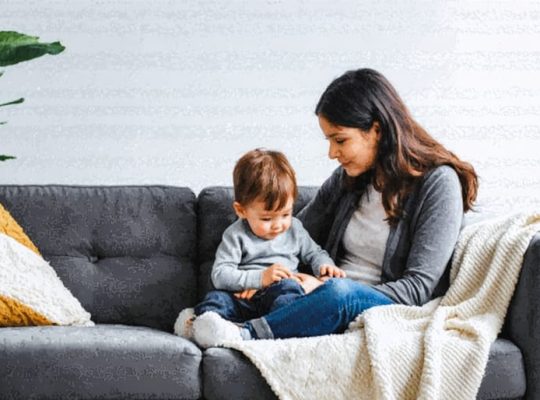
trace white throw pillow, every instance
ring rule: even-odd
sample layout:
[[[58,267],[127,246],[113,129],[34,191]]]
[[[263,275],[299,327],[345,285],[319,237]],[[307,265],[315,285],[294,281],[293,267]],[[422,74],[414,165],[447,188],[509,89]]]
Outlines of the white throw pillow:
[[[80,303],[64,285],[54,270],[47,261],[37,254],[11,237],[0,232],[0,326],[60,325],[94,326],[90,314],[84,309]]]

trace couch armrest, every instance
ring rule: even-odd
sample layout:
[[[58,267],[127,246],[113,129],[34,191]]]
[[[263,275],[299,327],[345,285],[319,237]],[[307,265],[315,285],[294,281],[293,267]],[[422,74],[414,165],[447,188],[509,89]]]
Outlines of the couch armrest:
[[[526,380],[526,399],[540,399],[540,295],[538,289],[540,285],[540,232],[537,232],[531,241],[525,255],[519,280],[506,317],[505,335],[519,347],[522,353],[525,366]]]

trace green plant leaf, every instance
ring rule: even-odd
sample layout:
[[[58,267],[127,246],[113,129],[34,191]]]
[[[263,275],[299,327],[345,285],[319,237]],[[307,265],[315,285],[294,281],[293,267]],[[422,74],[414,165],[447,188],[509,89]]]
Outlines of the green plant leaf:
[[[62,52],[65,48],[60,42],[46,43],[38,43],[39,37],[32,36],[12,31],[0,31],[0,66],[6,66],[15,64],[26,61],[48,54],[54,55]]]
[[[0,107],[14,104],[19,104],[24,102],[24,98],[19,98],[19,99],[12,101],[6,103],[0,104]]]
[[[32,36],[12,31],[0,31],[0,66],[8,66],[40,57],[46,54],[56,55],[62,52],[65,48],[60,42],[44,43],[39,43],[39,37]],[[1,104],[0,107],[21,103],[25,100],[22,97],[16,100]],[[0,155],[0,162],[16,158],[14,156],[4,155]],[[0,121],[0,125],[6,124],[6,121]],[[0,77],[3,75],[3,71],[0,71]]]

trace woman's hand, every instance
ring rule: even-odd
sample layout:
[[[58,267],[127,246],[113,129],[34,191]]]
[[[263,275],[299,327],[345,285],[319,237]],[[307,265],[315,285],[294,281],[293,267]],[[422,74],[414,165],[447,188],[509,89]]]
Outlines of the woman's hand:
[[[317,288],[319,286],[323,284],[323,282],[314,276],[302,273],[296,273],[295,276],[304,290],[305,294],[307,294],[311,292]]]
[[[257,291],[257,289],[246,289],[246,290],[239,292],[234,293],[234,296],[237,298],[247,300],[251,299],[253,296]]]
[[[293,276],[290,270],[286,267],[280,264],[273,264],[265,270],[262,275],[262,287],[269,287],[272,283],[280,281],[283,279],[292,278]]]
[[[334,265],[331,265],[325,264],[320,267],[320,277],[323,278],[344,278],[347,276],[346,275],[345,271]]]

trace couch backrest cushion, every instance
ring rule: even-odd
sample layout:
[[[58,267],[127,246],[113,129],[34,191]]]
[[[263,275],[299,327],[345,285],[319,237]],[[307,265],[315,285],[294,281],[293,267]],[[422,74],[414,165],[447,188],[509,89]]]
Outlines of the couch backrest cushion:
[[[48,185],[42,186],[0,186],[0,201],[20,224],[37,246],[44,258],[50,262],[66,286],[92,316],[92,320],[98,323],[118,323],[149,326],[171,331],[175,319],[181,309],[193,305],[196,300],[196,197],[190,189],[161,186],[97,186],[93,187]]]
[[[199,248],[198,252],[199,274],[199,297],[200,299],[212,288],[210,275],[216,251],[224,231],[230,224],[236,220],[236,216],[232,207],[234,199],[234,195],[232,187],[213,186],[203,189],[198,196],[198,234]],[[294,206],[294,214],[298,213],[309,201],[316,193],[317,187],[301,186],[299,190],[298,198]]]

